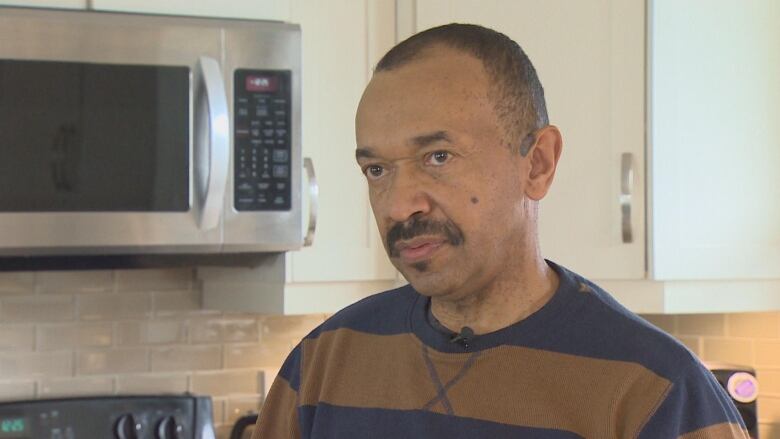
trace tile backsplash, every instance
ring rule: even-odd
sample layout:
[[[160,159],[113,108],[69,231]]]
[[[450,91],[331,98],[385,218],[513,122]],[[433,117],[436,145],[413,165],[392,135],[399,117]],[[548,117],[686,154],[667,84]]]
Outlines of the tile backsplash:
[[[323,314],[287,317],[200,310],[200,294],[191,269],[136,270],[0,273],[0,400],[7,400],[81,395],[178,393],[187,392],[212,395],[214,403],[214,416],[219,438],[227,438],[233,423],[241,415],[258,409],[284,358],[303,336],[327,317]]]
[[[234,421],[246,412],[257,410],[286,355],[303,336],[327,317],[323,314],[287,317],[213,311],[200,309],[200,292],[191,269],[0,273],[0,400],[53,397],[69,395],[164,393],[189,392],[212,395],[214,402],[214,416],[220,438],[226,438]],[[760,384],[759,413],[762,439],[780,439],[780,312],[757,313],[686,315],[643,315],[649,321],[673,335],[704,360],[738,363],[756,368]]]
[[[759,313],[706,314],[688,315],[642,315],[649,321],[674,336],[705,361],[733,363],[753,367],[756,371],[759,384],[758,414],[760,426],[759,432],[761,439],[780,439],[780,312],[764,312]]]

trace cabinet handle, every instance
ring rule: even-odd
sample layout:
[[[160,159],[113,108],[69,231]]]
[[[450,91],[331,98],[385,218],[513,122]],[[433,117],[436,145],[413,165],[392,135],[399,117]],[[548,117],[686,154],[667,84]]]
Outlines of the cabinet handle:
[[[621,210],[622,240],[623,243],[633,243],[632,213],[632,195],[635,175],[634,168],[633,153],[623,153],[621,157],[621,188],[619,200]]]
[[[304,167],[308,176],[309,190],[309,219],[307,232],[304,241],[303,245],[307,247],[312,245],[316,229],[318,202],[319,188],[316,177],[313,162],[310,158],[306,157],[304,160]]]

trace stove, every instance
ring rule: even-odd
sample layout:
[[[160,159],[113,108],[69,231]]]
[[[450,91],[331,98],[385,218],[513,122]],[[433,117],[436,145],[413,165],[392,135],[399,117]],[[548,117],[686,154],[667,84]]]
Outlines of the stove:
[[[215,439],[210,396],[174,395],[100,396],[4,402],[0,404],[0,439],[104,439],[108,438],[125,439]]]

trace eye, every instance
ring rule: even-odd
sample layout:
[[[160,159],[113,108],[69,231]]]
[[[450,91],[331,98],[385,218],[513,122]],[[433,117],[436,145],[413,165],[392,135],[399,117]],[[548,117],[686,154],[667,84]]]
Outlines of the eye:
[[[425,163],[434,166],[441,166],[445,164],[450,160],[451,156],[450,152],[444,151],[435,151],[425,157]]]
[[[382,166],[376,165],[368,165],[363,169],[363,173],[365,174],[368,179],[374,180],[379,178],[384,174],[385,170]]]

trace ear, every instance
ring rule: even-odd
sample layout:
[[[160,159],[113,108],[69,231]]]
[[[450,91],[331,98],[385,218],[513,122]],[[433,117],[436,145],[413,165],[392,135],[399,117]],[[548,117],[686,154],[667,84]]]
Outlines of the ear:
[[[526,157],[529,162],[529,168],[525,193],[531,199],[537,201],[542,199],[547,193],[553,181],[558,161],[560,157],[562,149],[562,137],[559,130],[554,126],[546,126],[536,132],[536,141],[531,150]]]

